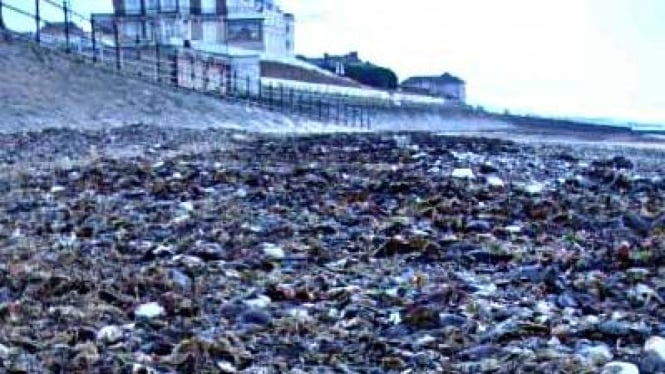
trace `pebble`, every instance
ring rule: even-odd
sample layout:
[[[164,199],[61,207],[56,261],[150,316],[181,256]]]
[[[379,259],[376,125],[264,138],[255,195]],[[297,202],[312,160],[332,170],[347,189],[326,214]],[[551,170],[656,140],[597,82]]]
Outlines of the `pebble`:
[[[249,307],[254,308],[267,308],[271,305],[272,301],[268,296],[263,295],[259,295],[258,297],[251,299],[250,299],[243,301],[244,304]]]
[[[638,367],[634,364],[626,362],[622,362],[616,361],[618,362],[611,362],[604,365],[602,369],[601,374],[640,374]]]
[[[524,187],[524,191],[528,193],[528,194],[535,195],[541,194],[543,192],[545,187],[542,183],[535,182],[533,183],[528,184]]]
[[[155,302],[149,302],[151,303],[140,304],[136,309],[134,313],[137,318],[141,318],[152,319],[163,316],[165,314],[165,310],[159,303]]]
[[[607,345],[585,345],[577,350],[580,355],[590,360],[593,365],[597,365],[599,366],[611,361],[614,357],[610,349]]]
[[[109,325],[111,326],[106,326],[100,329],[97,333],[97,340],[101,341],[107,344],[113,344],[123,339],[124,334],[121,328],[117,326]]]
[[[640,366],[643,372],[650,373],[656,373],[665,371],[665,339],[659,336],[652,336],[645,342],[644,349],[644,354]]]
[[[263,252],[268,258],[276,260],[281,260],[285,258],[286,256],[284,250],[280,247],[270,243],[266,243],[264,244],[263,245]]]
[[[500,178],[496,176],[488,176],[487,178],[487,182],[491,187],[502,188],[506,185],[505,184],[504,181]]]
[[[473,179],[475,176],[472,170],[468,168],[458,168],[460,169],[455,169],[453,170],[451,175],[453,178],[460,179]]]
[[[192,202],[186,201],[188,202],[181,202],[179,205],[180,208],[185,211],[190,212],[194,212],[195,210],[194,204]]]
[[[251,309],[245,312],[241,315],[241,321],[246,324],[255,325],[265,325],[269,324],[272,320],[271,314],[264,310]]]
[[[227,361],[220,361],[218,362],[217,363],[217,369],[219,369],[221,373],[226,374],[234,374],[238,372],[237,368],[234,365]]]

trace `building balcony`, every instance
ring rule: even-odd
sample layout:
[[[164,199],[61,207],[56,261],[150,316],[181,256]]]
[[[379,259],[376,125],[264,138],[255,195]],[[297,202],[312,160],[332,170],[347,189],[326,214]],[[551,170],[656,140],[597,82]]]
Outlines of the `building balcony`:
[[[127,9],[122,12],[115,12],[115,16],[120,17],[140,17],[149,16],[170,15],[168,16],[177,15],[211,15],[209,16],[219,15],[216,8],[212,7],[204,7],[200,8],[157,8],[135,9]]]

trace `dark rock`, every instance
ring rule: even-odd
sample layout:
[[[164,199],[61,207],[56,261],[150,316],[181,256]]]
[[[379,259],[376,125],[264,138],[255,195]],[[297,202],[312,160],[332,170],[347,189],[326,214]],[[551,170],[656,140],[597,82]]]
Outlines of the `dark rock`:
[[[267,325],[271,323],[272,319],[272,316],[267,310],[252,309],[245,312],[240,316],[240,320],[245,324],[256,325]]]

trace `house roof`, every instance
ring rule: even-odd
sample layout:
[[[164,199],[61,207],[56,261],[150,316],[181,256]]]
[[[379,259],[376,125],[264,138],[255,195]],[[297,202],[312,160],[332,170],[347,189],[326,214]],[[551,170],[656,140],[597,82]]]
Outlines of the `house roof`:
[[[413,84],[425,81],[434,82],[440,84],[465,84],[465,81],[460,78],[453,75],[447,72],[439,76],[416,76],[409,78],[402,83],[404,85]]]

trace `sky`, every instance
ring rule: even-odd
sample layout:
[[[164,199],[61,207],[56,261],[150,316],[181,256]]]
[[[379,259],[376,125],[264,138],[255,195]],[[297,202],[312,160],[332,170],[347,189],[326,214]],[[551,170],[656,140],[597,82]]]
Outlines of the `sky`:
[[[414,75],[438,75],[449,71],[467,81],[468,102],[490,109],[564,117],[603,118],[665,125],[665,7],[665,0],[339,0],[276,0],[283,8],[296,16],[296,52],[309,56],[321,55],[325,52],[337,54],[358,50],[362,59],[392,68],[402,80]],[[82,13],[110,11],[112,0],[72,0],[74,8]],[[7,2],[23,3],[29,0],[3,0]]]

